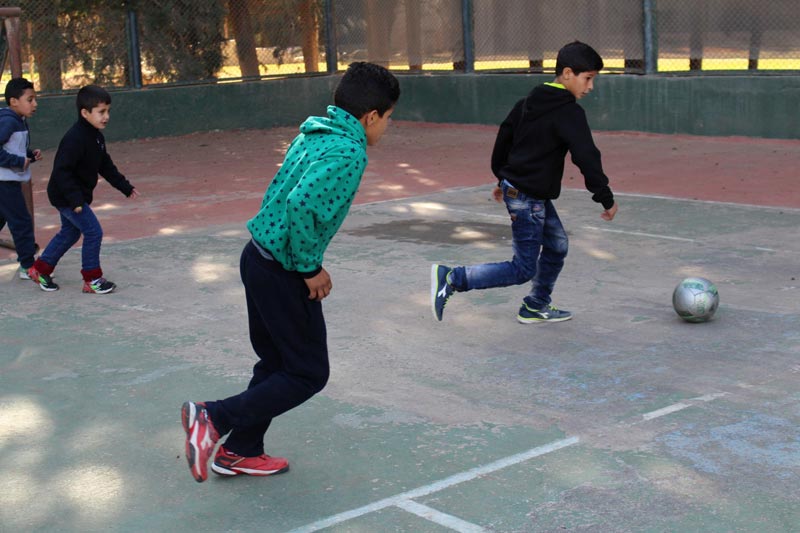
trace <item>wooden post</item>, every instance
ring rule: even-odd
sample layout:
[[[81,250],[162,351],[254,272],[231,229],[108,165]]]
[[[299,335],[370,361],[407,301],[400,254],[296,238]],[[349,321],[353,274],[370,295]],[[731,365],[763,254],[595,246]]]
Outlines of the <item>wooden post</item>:
[[[0,17],[4,17],[4,24],[7,38],[8,52],[11,74],[12,78],[22,77],[21,41],[19,32],[21,8],[0,8]],[[32,192],[32,181],[22,183],[22,190],[26,205],[30,213],[32,222],[34,222],[34,212]]]

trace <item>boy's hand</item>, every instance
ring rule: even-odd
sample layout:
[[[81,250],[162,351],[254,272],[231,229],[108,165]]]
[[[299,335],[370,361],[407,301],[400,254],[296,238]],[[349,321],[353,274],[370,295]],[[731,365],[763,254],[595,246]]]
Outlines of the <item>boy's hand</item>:
[[[612,207],[606,210],[601,214],[601,218],[602,218],[607,221],[612,221],[615,216],[618,210],[618,204],[615,200],[615,202]]]
[[[311,278],[308,278],[304,280],[309,290],[309,299],[319,301],[321,301],[330,294],[332,287],[331,279],[324,267],[318,274]]]
[[[134,188],[134,190],[133,188],[129,197],[131,199],[136,199],[139,195],[138,191]]]
[[[40,149],[35,149],[37,150],[33,150],[33,161],[38,161],[42,159],[42,153]]]
[[[73,210],[76,214],[80,214],[82,211],[82,206],[79,206],[73,209]]]
[[[493,190],[492,192],[492,196],[495,201],[499,203],[503,203],[503,191],[501,187],[500,186],[496,186]]]

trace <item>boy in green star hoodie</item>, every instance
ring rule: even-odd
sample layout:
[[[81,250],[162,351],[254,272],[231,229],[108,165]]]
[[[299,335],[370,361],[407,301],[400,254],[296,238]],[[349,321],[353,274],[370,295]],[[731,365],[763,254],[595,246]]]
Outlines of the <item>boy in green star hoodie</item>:
[[[186,435],[186,454],[192,475],[198,483],[207,479],[207,465],[219,437],[230,434],[215,455],[211,470],[220,475],[233,476],[245,474],[263,476],[284,472],[289,468],[286,459],[264,454],[264,436],[273,418],[303,403],[323,388],[329,377],[326,329],[321,302],[332,290],[331,278],[323,266],[323,255],[329,243],[341,225],[355,196],[367,163],[366,147],[377,143],[385,131],[400,93],[398,80],[385,68],[369,63],[352,63],[340,81],[334,95],[334,105],[327,108],[327,117],[309,117],[300,127],[300,133],[289,146],[283,164],[266,191],[260,211],[246,224],[252,238],[241,253],[240,268],[248,309],[250,340],[258,358],[247,391],[222,400],[202,402],[185,402],[182,407],[182,421]]]

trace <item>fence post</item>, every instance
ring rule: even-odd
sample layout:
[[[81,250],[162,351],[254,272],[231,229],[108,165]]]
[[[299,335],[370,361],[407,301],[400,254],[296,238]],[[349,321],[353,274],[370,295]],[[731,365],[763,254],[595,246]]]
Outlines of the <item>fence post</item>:
[[[4,27],[6,35],[11,77],[14,78],[23,77],[20,32],[20,23],[21,9],[17,7],[0,9],[0,16],[4,17]],[[26,206],[30,214],[32,225],[35,229],[35,222],[31,180],[21,184],[22,191]],[[38,243],[35,248],[38,250]]]
[[[645,74],[655,74],[658,70],[658,55],[657,40],[656,17],[656,0],[643,0],[643,35]]]
[[[327,74],[335,74],[338,70],[338,59],[337,42],[335,32],[335,24],[333,4],[333,0],[325,0],[324,5],[325,29],[326,35],[325,40]]]
[[[463,70],[466,73],[473,73],[475,64],[474,45],[474,29],[473,0],[462,0],[461,4],[464,57]]]
[[[129,82],[133,88],[142,88],[141,58],[139,40],[138,24],[136,12],[130,8],[127,13],[126,27],[128,35],[128,57],[130,67]]]

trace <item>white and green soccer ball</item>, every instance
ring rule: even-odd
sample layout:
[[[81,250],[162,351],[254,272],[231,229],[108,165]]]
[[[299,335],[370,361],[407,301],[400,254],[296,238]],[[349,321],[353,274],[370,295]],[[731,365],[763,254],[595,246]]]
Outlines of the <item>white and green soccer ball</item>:
[[[678,284],[673,293],[673,306],[676,312],[683,320],[694,323],[707,321],[712,318],[719,305],[719,295],[716,286],[707,279],[699,277],[691,277],[683,280]]]

